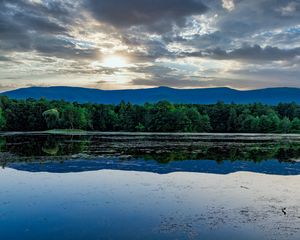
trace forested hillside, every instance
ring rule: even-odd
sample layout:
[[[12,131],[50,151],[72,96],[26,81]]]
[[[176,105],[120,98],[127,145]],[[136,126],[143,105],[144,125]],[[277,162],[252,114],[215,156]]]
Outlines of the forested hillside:
[[[263,133],[300,133],[300,106],[295,103],[282,103],[275,106],[264,105],[259,103],[253,104],[226,104],[219,102],[213,105],[185,104],[173,104],[166,101],[161,101],[154,104],[147,103],[143,105],[135,105],[123,102],[117,105],[89,104],[81,104],[62,101],[49,101],[45,99],[36,100],[32,99],[22,100],[13,100],[1,95],[0,100],[0,126],[2,131],[39,131],[51,129],[76,129],[102,131],[115,131],[168,132],[202,132]]]

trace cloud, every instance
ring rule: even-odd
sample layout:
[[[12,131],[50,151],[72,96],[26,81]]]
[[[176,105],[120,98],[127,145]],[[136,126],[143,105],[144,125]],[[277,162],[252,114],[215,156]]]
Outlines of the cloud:
[[[279,8],[277,10],[281,15],[287,17],[292,17],[298,10],[299,12],[300,6],[300,4],[296,2],[289,2],[287,5]]]
[[[68,0],[63,3],[59,1],[48,2],[48,1],[38,3],[33,1],[19,0],[20,1],[12,0],[11,1],[3,0],[0,3],[0,50],[8,52],[18,52],[35,51],[49,55],[68,58],[72,55],[76,60],[82,55],[85,59],[88,55],[92,55],[91,50],[87,50],[77,49],[76,45],[70,41],[65,40],[61,40],[61,36],[70,37],[67,18],[71,12],[67,7]]]
[[[74,43],[65,39],[57,38],[51,38],[48,36],[41,36],[33,40],[33,49],[44,55],[73,60],[82,60],[86,59],[93,60],[98,59],[101,57],[101,53],[99,49],[93,48],[80,48]],[[44,43],[47,42],[47,44]]]
[[[263,48],[258,45],[253,45],[255,46],[247,46],[232,51],[227,54],[229,58],[237,59],[254,60],[272,61],[283,60],[287,60],[295,58],[296,56],[300,56],[300,46],[299,48],[289,49],[280,49],[276,47],[267,46]]]
[[[10,61],[12,60],[8,57],[4,56],[0,56],[0,63],[1,61],[4,62]]]
[[[131,70],[145,74],[145,77],[141,78],[136,78],[131,81],[131,84],[139,86],[149,86],[153,87],[157,86],[182,87],[198,87],[209,86],[213,82],[213,78],[200,76],[201,75],[189,75],[185,74],[178,68],[173,68],[165,66],[155,65],[151,65],[153,66],[142,67],[135,69],[131,69]]]
[[[288,49],[280,49],[276,47],[267,46],[264,48],[258,45],[252,46],[244,46],[240,48],[232,50],[226,51],[219,48],[204,51],[194,52],[183,54],[183,56],[198,57],[209,58],[221,60],[233,60],[254,61],[270,61],[289,60],[293,59],[298,56],[300,56],[300,48]]]
[[[258,0],[252,1],[238,0],[39,0],[0,0],[0,81],[6,86],[13,86],[12,82],[18,82],[18,86],[34,83],[61,84],[80,84],[89,86],[97,81],[114,82],[114,87],[133,86],[152,86],[167,85],[175,87],[230,86],[242,88],[266,85],[275,86],[300,86],[299,74],[300,64],[300,3],[296,0]],[[109,69],[101,68],[101,62],[110,55],[118,55],[127,59],[129,67]]]
[[[230,11],[234,10],[235,7],[234,0],[222,0],[223,4],[222,3],[223,8],[228,9],[226,10]]]
[[[110,24],[118,28],[128,28],[134,26],[142,26],[147,27],[148,30],[160,32],[171,30],[173,24],[180,26],[184,26],[186,22],[186,18],[192,15],[197,15],[202,14],[208,10],[208,9],[203,3],[198,0],[131,0],[108,0],[110,1],[102,0],[88,0],[86,6],[93,14],[93,16],[101,22]]]
[[[262,88],[274,86],[283,86],[285,85],[280,85],[280,81],[276,81],[276,85],[273,85],[273,82],[268,82],[255,79],[251,76],[247,78],[222,78],[218,77],[212,78],[200,77],[200,76],[196,79],[183,79],[175,77],[163,77],[159,78],[159,77],[148,79],[133,79],[132,84],[139,86],[156,87],[161,86],[165,86],[177,88],[200,88],[223,87],[227,87],[239,89],[249,89]]]
[[[201,87],[205,85],[207,86],[208,85],[207,83],[209,82],[204,82],[197,80],[184,79],[180,79],[176,77],[160,77],[162,78],[157,77],[153,78],[153,77],[150,79],[134,79],[132,82],[133,85],[146,86],[156,87],[160,86],[177,87]],[[205,83],[207,84],[202,84]]]
[[[157,76],[146,78],[140,78],[132,80],[132,84],[136,86],[145,86],[152,87],[165,86],[177,88],[198,88],[221,87],[228,87],[238,89],[252,89],[274,87],[285,87],[287,86],[300,88],[300,84],[297,80],[299,76],[299,71],[293,72],[270,69],[268,70],[264,70],[253,72],[245,70],[236,72],[236,75],[232,74],[232,76],[225,77],[217,76],[217,75],[212,77],[194,76],[193,78],[189,77],[181,76]],[[286,78],[287,74],[290,77]]]
[[[291,0],[263,0],[265,1],[258,0],[260,1],[238,1],[235,5],[235,9],[229,14],[224,14],[220,16],[218,24],[218,28],[220,28],[224,34],[229,34],[233,37],[243,37],[251,35],[254,33],[258,33],[262,31],[266,31],[272,29],[290,26],[294,26],[299,24],[300,12],[300,6],[298,5],[294,6],[295,1]],[[290,9],[287,11],[291,12],[292,10],[292,14],[283,14],[283,9]],[[288,6],[293,6],[292,8]]]

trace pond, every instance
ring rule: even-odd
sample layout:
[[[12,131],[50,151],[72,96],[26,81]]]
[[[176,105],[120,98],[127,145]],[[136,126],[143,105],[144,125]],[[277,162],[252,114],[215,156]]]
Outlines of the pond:
[[[118,133],[47,134],[37,133],[2,133],[0,137],[0,163],[3,167],[0,171],[0,239],[166,239],[225,239],[273,239],[300,239],[300,135],[214,134],[140,134]]]

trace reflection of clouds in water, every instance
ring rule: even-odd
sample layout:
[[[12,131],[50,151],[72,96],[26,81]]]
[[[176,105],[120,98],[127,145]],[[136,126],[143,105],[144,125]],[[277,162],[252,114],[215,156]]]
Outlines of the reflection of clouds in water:
[[[0,189],[7,193],[1,200],[9,203],[2,212],[5,217],[0,219],[1,224],[4,228],[3,234],[7,236],[9,227],[14,227],[16,233],[22,230],[19,225],[15,226],[11,218],[18,219],[26,219],[30,225],[32,230],[39,226],[39,231],[58,229],[55,235],[62,231],[66,234],[79,234],[76,230],[96,236],[116,238],[120,233],[123,237],[146,236],[156,239],[160,234],[167,239],[185,238],[223,239],[224,235],[236,237],[239,233],[252,239],[299,239],[300,213],[300,194],[298,186],[300,176],[286,177],[243,172],[226,175],[187,173],[182,172],[163,175],[142,172],[114,171],[98,171],[78,173],[59,174],[39,173],[34,174],[8,169],[0,170]],[[48,225],[42,224],[43,214],[47,214]],[[286,208],[287,216],[281,212],[281,208]],[[68,224],[72,224],[72,229],[68,229]],[[65,228],[57,228],[59,224]],[[247,188],[241,188],[241,184]],[[104,228],[106,231],[98,231]],[[33,230],[28,234],[34,234]],[[58,219],[63,219],[63,223]]]

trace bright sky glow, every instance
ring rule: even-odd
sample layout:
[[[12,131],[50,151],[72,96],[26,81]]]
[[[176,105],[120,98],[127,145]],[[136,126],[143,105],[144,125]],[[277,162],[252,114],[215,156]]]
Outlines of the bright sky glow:
[[[115,55],[111,56],[110,56],[104,59],[102,66],[110,68],[123,68],[127,66],[128,64],[125,58],[121,56]]]
[[[178,88],[218,87],[224,86],[241,89],[249,89],[271,87],[300,87],[300,3],[296,0],[257,0],[253,1],[239,0],[143,0],[136,1],[111,0],[0,0],[0,91],[22,87],[64,85],[69,86],[92,87],[103,89],[116,89],[166,86]]]

